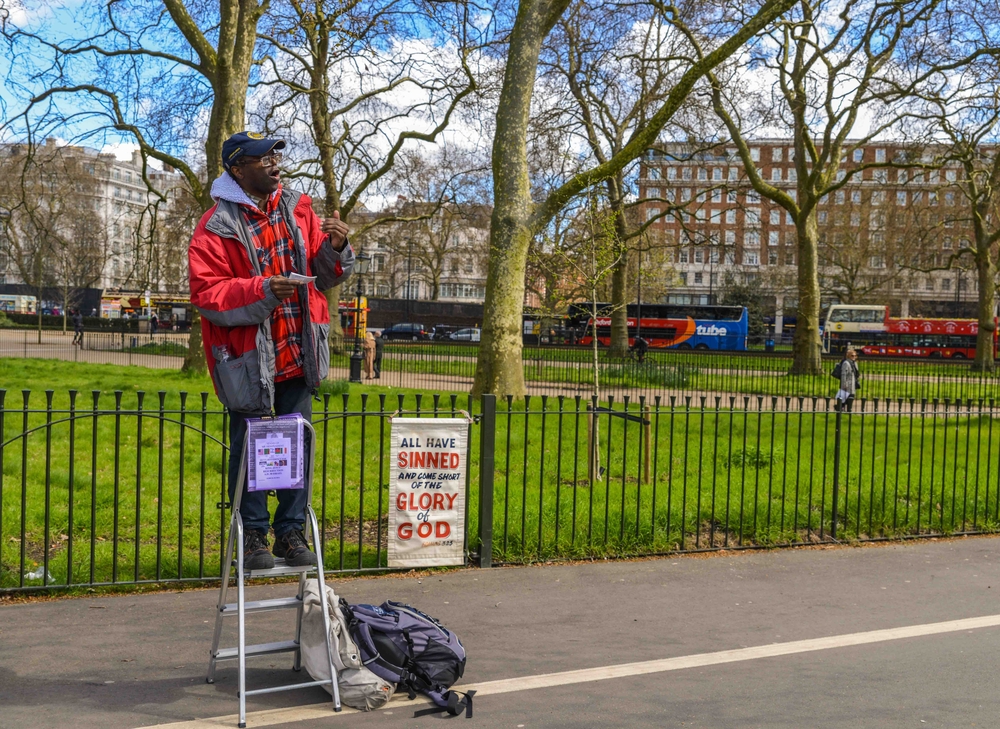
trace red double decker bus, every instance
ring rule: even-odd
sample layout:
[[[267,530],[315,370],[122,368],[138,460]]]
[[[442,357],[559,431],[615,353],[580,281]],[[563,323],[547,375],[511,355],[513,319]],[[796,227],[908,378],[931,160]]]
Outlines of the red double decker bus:
[[[865,355],[885,356],[962,359],[969,359],[975,356],[978,327],[978,321],[966,319],[923,319],[913,318],[899,319],[887,317],[885,321],[885,332],[874,333],[873,341],[861,346],[861,350]],[[993,347],[993,357],[997,357],[997,336],[994,332]]]

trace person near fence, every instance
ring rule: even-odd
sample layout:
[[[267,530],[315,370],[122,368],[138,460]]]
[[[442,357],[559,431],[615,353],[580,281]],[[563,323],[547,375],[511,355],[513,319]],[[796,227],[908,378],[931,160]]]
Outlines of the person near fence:
[[[150,330],[151,334],[155,335],[157,333],[159,325],[159,319],[155,313],[150,316]]]
[[[72,345],[78,345],[82,347],[84,331],[83,316],[80,310],[78,308],[74,313],[72,319],[74,330],[74,337],[72,341]]]
[[[349,229],[336,212],[324,220],[315,215],[309,196],[283,188],[279,168],[285,141],[242,131],[225,140],[221,148],[224,173],[212,183],[211,194],[216,203],[197,224],[189,249],[190,300],[202,316],[204,347],[216,393],[230,413],[229,498],[235,499],[240,461],[245,447],[246,419],[260,416],[298,414],[311,421],[312,399],[329,368],[329,311],[322,292],[346,280],[356,259],[348,240]],[[268,569],[274,565],[274,556],[283,557],[288,564],[299,566],[317,563],[303,536],[307,489],[278,490],[278,506],[271,522],[266,492],[248,492],[244,479],[241,509],[244,525],[245,564],[248,569]],[[292,273],[316,277],[314,282],[298,283],[288,278]],[[271,525],[276,543],[271,554],[267,537]]]
[[[382,360],[384,352],[384,340],[380,331],[374,333],[374,339],[375,353],[373,367],[375,380],[380,378]]]
[[[856,391],[860,386],[860,373],[857,363],[857,353],[855,349],[849,347],[845,353],[845,357],[835,368],[834,374],[839,380],[839,388],[836,395],[835,406],[836,411],[844,410],[851,413]]]
[[[647,340],[640,336],[636,336],[633,341],[632,350],[636,360],[640,363],[644,362],[649,345]]]
[[[373,334],[370,331],[366,333],[362,348],[363,350],[363,366],[366,379],[371,380],[374,375],[374,366],[376,354],[376,346]]]

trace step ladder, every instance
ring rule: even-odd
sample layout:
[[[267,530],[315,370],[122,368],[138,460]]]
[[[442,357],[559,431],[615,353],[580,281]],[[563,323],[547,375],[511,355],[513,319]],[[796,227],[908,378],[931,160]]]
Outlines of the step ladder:
[[[333,660],[333,647],[330,635],[330,614],[326,598],[324,566],[317,518],[311,503],[316,434],[310,423],[302,418],[302,423],[308,431],[310,444],[308,475],[305,487],[308,491],[305,535],[317,557],[317,566],[289,566],[280,558],[275,558],[275,565],[272,569],[244,570],[243,525],[240,508],[247,471],[247,449],[244,445],[230,524],[227,550],[223,567],[213,640],[206,682],[213,684],[218,661],[237,659],[238,666],[239,728],[246,728],[246,700],[247,696],[318,686],[329,686],[332,694],[334,712],[342,711],[336,671]],[[294,653],[292,670],[297,672],[301,670],[300,640],[304,590],[308,579],[316,579],[321,601],[327,652],[331,679],[246,690],[246,657],[290,652]],[[295,636],[292,640],[246,645],[246,614],[288,609],[296,612]],[[247,579],[296,575],[300,576],[295,596],[254,601],[245,601],[245,583]],[[219,648],[224,619],[235,615],[238,623],[238,646]],[[233,603],[226,602],[231,579],[235,581],[237,600]]]

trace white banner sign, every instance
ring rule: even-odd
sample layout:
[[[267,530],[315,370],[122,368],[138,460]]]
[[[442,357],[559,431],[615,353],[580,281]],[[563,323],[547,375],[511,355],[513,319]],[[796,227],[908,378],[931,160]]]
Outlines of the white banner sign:
[[[467,447],[468,421],[460,419],[398,418],[391,419],[391,447],[388,567],[411,567],[464,565],[465,488],[467,475]]]

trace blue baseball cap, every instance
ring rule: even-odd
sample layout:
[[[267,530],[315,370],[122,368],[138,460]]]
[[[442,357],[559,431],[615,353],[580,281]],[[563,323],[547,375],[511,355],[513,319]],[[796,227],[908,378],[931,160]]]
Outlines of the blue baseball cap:
[[[285,148],[286,144],[284,140],[266,137],[261,133],[243,131],[234,134],[225,141],[222,146],[222,163],[227,170],[241,158],[245,156],[263,156],[274,150],[280,150]]]

